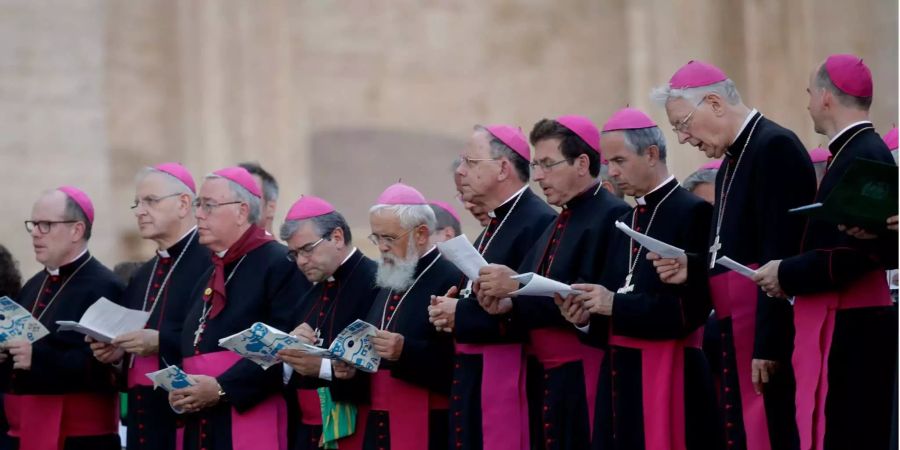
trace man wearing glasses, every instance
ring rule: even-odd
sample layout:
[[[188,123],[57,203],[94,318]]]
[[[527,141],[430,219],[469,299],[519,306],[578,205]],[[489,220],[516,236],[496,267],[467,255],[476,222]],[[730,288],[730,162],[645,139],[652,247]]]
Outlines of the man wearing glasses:
[[[603,188],[598,179],[601,159],[598,128],[586,117],[570,115],[538,121],[531,132],[530,139],[535,151],[531,165],[534,179],[541,187],[549,204],[562,207],[560,215],[547,227],[518,268],[519,273],[532,272],[565,283],[596,282],[602,272],[610,235],[615,232],[614,221],[630,209],[628,205]],[[590,428],[602,354],[600,350],[581,344],[577,330],[562,316],[553,299],[546,297],[518,297],[510,299],[511,292],[519,288],[519,283],[511,278],[515,270],[503,265],[492,264],[482,269],[475,286],[479,301],[486,310],[503,316],[509,334],[519,333],[528,336],[529,349],[528,392],[531,444],[550,449],[584,449],[590,446]]]
[[[7,342],[0,360],[5,360],[2,373],[10,385],[5,404],[11,436],[17,440],[16,448],[119,450],[116,388],[113,382],[113,368],[94,359],[83,335],[75,332],[56,332],[58,320],[78,321],[86,309],[101,296],[118,303],[123,287],[115,275],[91,255],[87,249],[94,218],[93,204],[84,192],[74,187],[66,186],[43,193],[33,206],[30,220],[25,222],[26,230],[30,233],[37,261],[46,267],[25,284],[16,300],[52,333],[31,344],[24,340]]]
[[[195,197],[195,183],[189,171],[178,163],[166,163],[142,169],[137,176],[135,199],[132,208],[142,238],[153,241],[157,245],[156,255],[138,268],[125,291],[123,305],[129,308],[151,312],[146,328],[119,336],[110,344],[93,342],[91,346],[97,359],[105,363],[124,363],[128,396],[128,449],[169,449],[175,447],[176,433],[176,416],[169,405],[166,392],[153,387],[146,374],[181,362],[178,342],[186,313],[190,305],[190,294],[198,279],[210,266],[210,251],[199,243],[192,203]]]
[[[292,324],[297,325],[291,333],[310,344],[328,348],[339,333],[357,319],[364,319],[372,305],[378,290],[375,284],[376,262],[368,258],[353,246],[350,228],[342,214],[325,200],[311,196],[303,196],[292,205],[280,230],[281,237],[288,245],[288,258],[313,285],[291,312]],[[283,350],[278,354],[285,363],[285,380],[289,386],[289,402],[293,407],[289,409],[290,448],[294,450],[319,449],[323,433],[320,389],[325,388],[334,402],[357,404],[369,400],[355,392],[341,396],[342,392],[333,395],[329,387],[333,378],[332,361],[297,350]],[[362,429],[357,427],[357,432],[340,440],[329,428],[325,441],[337,444],[342,449],[360,449],[362,440]]]
[[[212,252],[212,267],[199,277],[191,295],[191,307],[186,316],[179,343],[184,369],[197,384],[169,393],[170,405],[185,412],[183,448],[216,450],[279,449],[286,438],[284,400],[282,396],[282,367],[276,364],[266,370],[254,363],[219,347],[218,340],[248,328],[257,321],[282,329],[290,329],[292,325],[288,313],[309,285],[287,259],[287,249],[255,224],[261,213],[261,189],[251,175],[244,168],[230,167],[206,175],[195,202],[199,241]]]
[[[799,446],[794,416],[794,379],[790,361],[794,335],[791,305],[786,299],[769,296],[747,279],[714,263],[724,255],[752,269],[799,252],[804,220],[800,216],[787,213],[789,209],[812,203],[816,188],[815,172],[807,152],[797,136],[744,104],[733,82],[717,67],[701,61],[691,61],[679,69],[664,86],[654,90],[652,97],[664,107],[680,143],[689,143],[710,158],[724,158],[716,179],[714,208],[706,266],[710,273],[711,293],[721,336],[722,353],[720,397],[729,447],[751,449],[790,449]],[[679,284],[687,280],[687,259],[655,261],[663,281]]]

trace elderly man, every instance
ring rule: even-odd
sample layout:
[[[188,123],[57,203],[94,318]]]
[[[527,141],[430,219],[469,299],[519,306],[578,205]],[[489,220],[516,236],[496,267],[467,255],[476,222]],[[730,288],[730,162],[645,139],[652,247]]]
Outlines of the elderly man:
[[[797,380],[797,418],[802,449],[855,448],[889,448],[893,388],[897,366],[897,315],[883,271],[897,267],[897,232],[879,229],[871,239],[852,239],[828,221],[810,219],[802,240],[802,253],[768,263],[759,270],[755,281],[772,296],[795,296],[794,309],[796,344],[793,359]],[[812,71],[809,82],[809,111],[817,132],[830,137],[828,148],[832,156],[815,200],[824,201],[856,159],[861,158],[894,165],[891,154],[867,117],[873,94],[872,74],[858,56],[842,54],[830,56]]]
[[[796,253],[803,229],[803,219],[787,212],[792,208],[810,203],[815,193],[815,175],[807,152],[794,133],[778,125],[744,104],[732,80],[712,64],[692,60],[675,72],[667,84],[655,90],[652,96],[664,107],[680,143],[689,143],[710,158],[724,158],[716,180],[716,194],[708,254],[703,255],[710,270],[712,295],[722,343],[722,403],[728,443],[737,448],[758,449],[794,449],[797,445],[793,398],[794,382],[790,361],[793,333],[791,306],[786,299],[768,296],[745,278],[716,264],[718,258],[726,256],[746,266],[755,267]],[[687,264],[684,259],[655,261],[664,280],[679,283],[686,278]]]
[[[431,243],[434,244],[454,238],[462,233],[460,221],[460,217],[456,210],[449,204],[445,202],[436,200],[430,200],[429,204],[435,214],[436,220],[436,228],[431,237]]]
[[[715,182],[718,171],[719,164],[714,167],[710,167],[711,163],[707,163],[687,177],[682,183],[682,187],[711,204],[715,204]],[[719,163],[719,161],[712,161],[715,163]]]
[[[661,282],[642,245],[622,232],[612,236],[600,284],[574,284],[583,293],[556,300],[566,318],[588,334],[588,340],[607,349],[600,379],[593,436],[593,449],[719,449],[724,448],[715,401],[715,394],[706,362],[700,346],[703,326],[711,309],[707,274],[701,261],[684,284],[674,285]],[[609,163],[610,178],[628,195],[634,197],[636,206],[619,220],[635,230],[693,253],[702,253],[706,246],[712,206],[681,187],[667,169],[665,140],[659,127],[644,113],[631,107],[615,113],[605,124],[601,136],[601,147]]]
[[[184,449],[236,450],[251,449],[281,449],[286,438],[284,402],[282,396],[282,366],[275,365],[266,370],[252,362],[219,347],[218,340],[250,327],[254,322],[262,322],[281,329],[291,329],[288,313],[309,286],[287,259],[287,250],[256,225],[261,211],[261,190],[250,174],[240,167],[229,167],[206,176],[195,203],[199,242],[213,252],[213,266],[201,276],[191,294],[192,305],[186,316],[179,344],[184,370],[193,377],[196,385],[169,393],[169,401],[174,408],[186,411],[182,445]]]
[[[153,241],[157,245],[156,255],[137,269],[123,295],[123,305],[129,308],[151,312],[146,328],[119,336],[110,344],[95,342],[91,344],[95,357],[102,362],[112,363],[124,360],[127,371],[128,413],[127,422],[128,449],[174,449],[176,437],[176,416],[170,407],[165,391],[155,389],[145,374],[180,362],[179,341],[184,318],[190,305],[190,293],[197,280],[210,266],[209,250],[200,245],[192,206],[196,192],[193,178],[187,169],[176,163],[165,163],[142,169],[137,175],[135,198],[132,206],[140,234],[145,239]]]
[[[562,212],[544,231],[519,266],[519,273],[532,272],[565,283],[596,281],[603,272],[608,242],[614,230],[614,221],[628,210],[628,205],[603,188],[598,180],[600,163],[599,129],[586,117],[570,115],[539,121],[531,131],[530,139],[534,149],[532,167],[534,180],[538,182],[550,204],[562,207]],[[475,286],[479,300],[486,309],[502,316],[508,334],[527,334],[531,359],[527,382],[531,443],[550,449],[583,449],[589,446],[596,388],[602,354],[597,350],[581,344],[578,333],[564,318],[550,297],[509,297],[520,285],[510,277],[516,273],[506,265],[492,264],[482,269]]]
[[[380,329],[372,339],[374,349],[381,358],[381,364],[377,372],[370,377],[371,411],[356,427],[364,432],[364,449],[406,450],[447,449],[447,411],[452,372],[453,345],[449,335],[439,332],[429,323],[427,309],[434,292],[445,292],[458,283],[462,275],[452,264],[445,260],[429,240],[435,221],[433,213],[423,196],[412,187],[397,182],[385,190],[370,210],[371,240],[381,252],[375,281],[380,290],[366,320]],[[362,376],[347,365],[335,363],[336,376],[343,379]],[[336,383],[335,390],[339,388],[344,383]]]
[[[296,327],[291,334],[302,338],[308,343],[327,348],[342,330],[357,319],[364,319],[372,305],[378,290],[375,284],[376,262],[368,258],[353,246],[350,228],[343,216],[324,200],[313,196],[303,196],[292,205],[281,228],[281,237],[288,245],[288,256],[313,286],[300,301],[291,315]],[[368,400],[358,395],[333,396],[329,388],[333,379],[332,361],[296,350],[283,350],[279,355],[285,363],[285,374],[291,397],[296,400],[296,408],[290,408],[291,449],[319,449],[323,431],[321,388],[329,390],[327,395],[337,402],[358,404]],[[330,429],[325,432],[326,442],[335,441],[341,449],[361,449],[362,431],[340,440]]]
[[[94,359],[83,335],[70,331],[58,332],[56,320],[78,321],[86,309],[102,296],[117,303],[124,288],[115,275],[89,253],[88,245],[94,220],[94,207],[88,196],[76,187],[65,186],[42,194],[33,206],[30,219],[24,223],[31,236],[36,260],[46,267],[27,281],[16,301],[52,332],[33,344],[20,340],[5,343],[1,359],[6,361],[3,372],[10,386],[4,400],[11,435],[17,442],[16,447],[24,450],[119,449],[116,388],[113,382],[113,368]]]
[[[437,327],[453,329],[456,340],[456,359],[451,407],[451,448],[466,449],[520,449],[528,446],[527,411],[524,378],[525,365],[522,340],[504,334],[501,321],[484,310],[471,293],[470,281],[464,280],[461,287],[463,294],[459,303],[450,296],[438,297],[430,312],[432,321]],[[475,242],[475,246],[488,262],[517,268],[532,244],[556,216],[555,212],[527,186],[531,153],[526,137],[518,127],[507,125],[476,126],[461,158],[463,162],[457,169],[465,195],[487,208],[490,220]]]
[[[277,202],[279,194],[279,186],[276,179],[258,163],[252,162],[245,162],[238,165],[250,173],[254,178],[261,188],[262,194],[261,212],[257,225],[271,235],[273,231],[274,218],[277,207]]]

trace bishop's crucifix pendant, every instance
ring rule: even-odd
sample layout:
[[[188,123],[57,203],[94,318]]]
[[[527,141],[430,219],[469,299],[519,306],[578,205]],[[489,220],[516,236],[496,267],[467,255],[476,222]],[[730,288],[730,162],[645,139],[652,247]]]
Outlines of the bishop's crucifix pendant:
[[[718,251],[723,247],[720,241],[720,237],[717,233],[714,243],[709,249],[712,255],[709,268],[712,269],[715,267],[717,256]]]
[[[200,323],[194,333],[194,339],[193,343],[194,347],[197,347],[203,332],[204,332],[205,327],[205,323]]]
[[[628,293],[632,292],[634,290],[634,286],[632,283],[632,275],[630,272],[626,277],[625,281],[624,286],[618,289],[617,293],[621,294]]]
[[[321,336],[321,332],[319,328],[317,328],[314,330],[316,338],[314,345],[320,347],[323,345],[323,340]]]

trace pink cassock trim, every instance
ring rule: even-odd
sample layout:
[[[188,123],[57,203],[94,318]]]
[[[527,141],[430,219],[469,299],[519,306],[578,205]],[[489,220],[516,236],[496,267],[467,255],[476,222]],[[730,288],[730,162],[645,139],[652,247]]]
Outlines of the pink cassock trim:
[[[137,356],[135,355],[132,363],[128,370],[127,381],[127,387],[130,389],[136,386],[144,386],[153,387],[153,383],[145,374],[159,370],[158,355],[146,356]]]
[[[19,450],[62,450],[67,437],[114,435],[118,432],[118,417],[117,398],[115,394],[78,393],[59,395],[22,395],[4,394],[4,408],[9,424],[9,436],[20,438]]]
[[[429,436],[429,411],[435,409],[447,409],[449,403],[446,397],[435,394],[424,388],[419,387],[393,377],[389,370],[380,370],[371,376],[371,410],[378,411],[387,411],[389,418],[389,426],[391,450],[423,450],[428,448]]]

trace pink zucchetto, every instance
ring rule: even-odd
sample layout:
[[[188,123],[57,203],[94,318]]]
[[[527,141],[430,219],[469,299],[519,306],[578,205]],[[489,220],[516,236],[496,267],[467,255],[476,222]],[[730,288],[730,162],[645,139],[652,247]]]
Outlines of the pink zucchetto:
[[[153,166],[153,169],[166,173],[176,178],[183,183],[196,195],[196,186],[192,175],[185,167],[180,164],[172,162],[164,163]]]
[[[256,197],[262,198],[262,192],[260,187],[255,178],[244,168],[235,166],[236,167],[227,167],[213,172],[213,174],[223,178],[225,178],[236,183],[244,188]]]
[[[683,89],[694,88],[711,85],[728,79],[727,75],[719,68],[711,64],[697,60],[691,60],[676,71],[669,81],[669,87],[672,89]]]
[[[699,170],[718,170],[721,166],[722,160],[718,159],[720,160],[713,160],[705,163],[701,166]]]
[[[871,72],[862,59],[854,55],[848,54],[836,54],[828,57],[824,64],[825,69],[834,85],[843,92],[855,97],[871,97],[873,94],[873,84]]]
[[[284,221],[296,221],[303,220],[328,214],[335,211],[334,207],[329,202],[314,196],[303,196],[290,207]]]
[[[826,149],[821,147],[817,147],[809,151],[809,155],[812,163],[819,163],[826,162],[831,155],[830,151]]]
[[[586,117],[578,115],[567,115],[556,118],[556,121],[577,135],[594,150],[600,153],[599,140],[599,131],[592,121]]]
[[[604,125],[602,132],[609,132],[613,131],[638,129],[656,127],[657,125],[651,118],[641,111],[635,108],[628,107],[621,109],[612,115]]]
[[[488,132],[513,150],[527,161],[531,162],[530,148],[526,137],[520,128],[508,125],[489,125],[484,127]]]
[[[76,187],[70,186],[62,186],[56,189],[62,192],[75,202],[82,210],[90,223],[93,224],[94,218],[94,208],[92,202],[86,193]]]
[[[460,217],[456,210],[449,204],[445,202],[436,200],[432,200],[428,202],[434,206],[436,206],[446,211],[455,218],[457,222],[461,221]]]
[[[893,151],[898,149],[898,127],[894,127],[884,135],[883,139],[888,148]]]
[[[428,203],[423,195],[418,191],[412,187],[399,182],[388,187],[376,200],[376,204],[387,205],[427,205]]]

